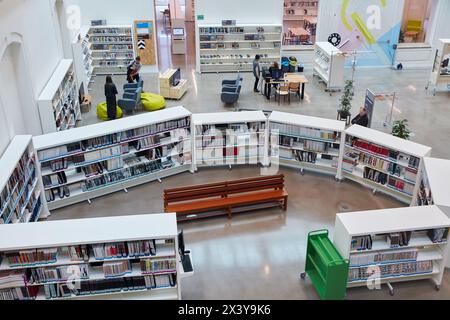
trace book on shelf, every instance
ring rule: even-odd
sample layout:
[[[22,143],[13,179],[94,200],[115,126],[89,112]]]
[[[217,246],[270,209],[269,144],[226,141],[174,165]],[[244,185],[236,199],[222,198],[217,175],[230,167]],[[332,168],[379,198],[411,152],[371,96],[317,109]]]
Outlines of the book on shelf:
[[[141,259],[140,264],[141,270],[143,274],[149,273],[168,272],[175,272],[176,270],[176,260],[174,259]]]
[[[448,231],[448,229],[446,228],[440,228],[438,229],[429,230],[428,232],[428,235],[430,239],[433,243],[442,243],[447,241]]]
[[[132,266],[130,261],[129,260],[125,260],[123,261],[105,262],[102,267],[103,273],[105,278],[122,276],[124,275],[132,272]]]
[[[7,259],[10,266],[20,266],[38,264],[44,264],[55,263],[57,260],[58,252],[58,248],[50,248],[46,249],[38,249],[26,250],[15,252],[10,252],[5,254],[6,259]]]
[[[358,251],[367,250],[371,250],[373,243],[371,234],[366,236],[363,236],[353,237],[351,241],[351,245],[350,249],[353,251],[357,250]]]
[[[28,284],[44,284],[50,282],[58,282],[67,281],[75,276],[77,278],[73,280],[88,279],[89,277],[89,266],[86,264],[78,264],[76,265],[64,266],[49,268],[34,268],[29,270],[29,275],[27,281]]]
[[[275,123],[271,123],[271,131],[279,134],[280,135],[290,135],[299,136],[305,138],[320,139],[334,141],[337,139],[338,135],[336,132],[314,128],[310,128],[302,126],[296,125],[285,124]]]
[[[381,264],[404,261],[416,261],[419,252],[417,248],[407,248],[409,249],[396,250],[376,252],[361,253],[355,254],[350,254],[350,266],[360,266]]]
[[[390,248],[397,248],[399,247],[408,246],[412,235],[412,234],[411,230],[407,232],[402,232],[392,233],[387,235],[387,244],[388,244]]]
[[[392,264],[388,264],[376,266],[379,271],[379,275],[382,278],[398,276],[407,276],[411,275],[424,274],[433,272],[433,261],[422,261],[418,262],[404,262]],[[349,271],[348,282],[368,280],[372,276],[376,275],[374,269],[365,267],[361,267],[357,268],[350,268]]]

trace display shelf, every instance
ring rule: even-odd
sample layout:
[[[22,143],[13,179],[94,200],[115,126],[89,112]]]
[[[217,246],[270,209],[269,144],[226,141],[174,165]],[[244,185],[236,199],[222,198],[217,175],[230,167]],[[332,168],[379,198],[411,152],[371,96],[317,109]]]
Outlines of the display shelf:
[[[84,92],[87,92],[90,88],[90,86],[93,82],[93,75],[92,56],[92,52],[90,48],[89,37],[88,31],[90,27],[84,25],[76,35],[72,43],[72,50],[75,68],[77,76],[78,84],[79,89],[83,86]]]
[[[134,60],[134,45],[132,29],[132,25],[109,25],[105,26],[91,26],[88,34],[90,43],[89,48],[92,53],[92,65],[95,74],[103,75],[104,74],[126,74],[128,65]]]
[[[439,39],[438,41],[436,53],[434,63],[427,89],[431,84],[434,88],[433,93],[436,94],[437,87],[441,84],[445,84],[450,85],[450,67],[449,63],[450,55],[450,39]]]
[[[185,171],[192,171],[191,117],[191,113],[183,107],[175,107],[148,114],[144,114],[125,118],[110,122],[106,122],[75,129],[71,131],[51,134],[33,138],[37,152],[39,165],[46,186],[45,193],[49,209],[51,210],[83,201],[87,201],[106,194],[126,189],[130,187],[156,180]]]
[[[267,118],[262,111],[246,111],[244,112],[235,112],[213,113],[197,114],[193,115],[193,126],[195,131],[194,138],[194,156],[195,170],[203,166],[220,166],[224,165],[229,166],[243,164],[261,164],[265,165],[268,163],[267,154]]]
[[[348,287],[366,286],[368,278],[373,267],[379,268],[381,283],[389,282],[410,281],[421,279],[431,279],[438,288],[441,284],[445,265],[441,262],[446,259],[448,250],[448,233],[450,225],[450,219],[436,206],[416,207],[379,210],[338,214],[336,220],[334,239],[334,243],[342,255],[350,260],[350,266]]]
[[[302,170],[306,169],[326,173],[330,173],[335,175],[338,180],[342,179],[341,172],[341,166],[343,154],[343,148],[345,140],[345,124],[341,121],[327,119],[307,116],[274,111],[269,117],[270,129],[270,147],[269,151],[273,162],[276,157],[280,157],[280,164],[293,166]]]
[[[412,204],[416,199],[422,177],[423,167],[423,158],[430,155],[432,148],[409,141],[375,130],[356,125],[346,129],[346,138],[344,152],[344,157],[342,165],[343,177],[356,181],[374,189],[374,191],[380,191],[390,195],[405,203]]]
[[[137,296],[142,299],[181,299],[181,290],[179,278],[180,268],[179,264],[176,214],[149,214],[143,215],[44,222],[32,224],[8,225],[0,226],[0,231],[5,238],[0,245],[3,275],[9,270],[18,274],[22,273],[24,284],[20,287],[14,286],[8,287],[4,286],[2,290],[4,300],[7,293],[11,293],[11,298],[22,299],[51,300],[68,299],[119,299],[133,299]],[[23,258],[31,261],[39,255],[44,259],[57,258],[46,263],[38,263],[11,267],[8,262]],[[141,261],[163,261],[156,265],[154,274],[145,274]],[[123,258],[116,263],[106,259],[100,261],[93,257],[98,256],[116,255],[115,251]],[[172,254],[168,259],[163,258],[170,248]],[[170,272],[163,267],[167,259]],[[39,252],[33,259],[32,252]],[[143,253],[138,258],[134,253]],[[65,277],[76,275],[69,280]],[[110,292],[105,292],[106,287]]]
[[[67,130],[76,127],[77,122],[81,120],[81,112],[78,94],[79,90],[73,62],[71,59],[63,59],[59,64],[45,87],[41,93],[38,100],[38,104],[42,128],[44,133],[48,133]]]
[[[32,137],[28,135],[19,135],[14,138],[0,160],[0,166],[2,169],[0,175],[0,224],[26,223],[36,221],[41,218],[46,218],[48,214],[42,194],[42,185],[40,176],[35,163],[36,159],[32,142]]]
[[[329,91],[338,90],[342,89],[344,85],[344,79],[345,57],[341,51],[328,42],[316,42],[314,50],[315,57],[314,58],[314,74],[319,76],[326,84]]]
[[[282,25],[248,25],[234,26],[204,25],[198,25],[197,42],[197,72],[222,72],[245,71],[252,71],[252,61],[257,53],[261,56],[261,64],[269,64],[276,60],[280,60],[281,54]],[[241,54],[232,54],[231,52],[238,52]]]

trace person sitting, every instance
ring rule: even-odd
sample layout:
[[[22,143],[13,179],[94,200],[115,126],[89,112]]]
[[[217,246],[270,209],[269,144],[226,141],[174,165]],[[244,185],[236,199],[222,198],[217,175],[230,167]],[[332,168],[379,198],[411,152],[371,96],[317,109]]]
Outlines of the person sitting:
[[[367,110],[365,107],[362,107],[361,106],[359,114],[350,122],[354,125],[359,125],[364,127],[368,127],[369,123],[368,111]]]
[[[139,56],[128,66],[127,71],[127,79],[128,83],[134,83],[135,81],[136,80],[139,84],[140,77],[139,73],[142,66],[140,56]]]
[[[281,69],[278,63],[279,62],[274,62],[270,68],[269,67],[269,71],[271,74],[272,79],[276,80],[280,80],[282,78],[283,74]]]

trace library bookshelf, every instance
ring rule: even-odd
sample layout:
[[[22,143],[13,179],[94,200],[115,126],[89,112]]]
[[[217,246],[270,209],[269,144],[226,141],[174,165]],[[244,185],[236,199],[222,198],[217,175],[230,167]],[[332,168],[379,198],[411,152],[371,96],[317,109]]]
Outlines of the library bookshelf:
[[[32,142],[32,136],[28,135],[19,135],[14,138],[0,160],[0,198],[0,207],[1,211],[0,220],[0,225],[7,224],[24,223],[35,222],[42,218],[46,218],[48,214],[43,195],[42,183],[40,177],[36,164],[36,159],[34,149]]]
[[[89,35],[90,46],[89,48],[92,52],[92,67],[93,65],[95,75],[126,74],[128,65],[132,62],[135,56],[133,36],[133,27],[130,25],[104,25],[100,26],[94,26],[90,27],[88,35]]]
[[[448,249],[448,232],[450,225],[450,219],[436,206],[415,207],[379,210],[337,214],[334,235],[334,243],[344,258],[350,260],[348,287],[366,286],[369,282],[373,285],[378,280],[380,284],[427,279],[432,280],[438,290],[442,281]]]
[[[41,222],[30,224],[2,225],[0,229],[3,239],[0,244],[2,286],[0,290],[0,300],[63,300],[67,299],[160,300],[181,300],[180,274],[176,214],[148,214],[117,217],[97,218]]]
[[[79,99],[79,90],[73,60],[69,59],[62,59],[38,98],[38,104],[42,128],[44,133],[48,133],[67,130],[76,127],[77,122],[81,120],[81,113]]]
[[[341,90],[344,86],[345,57],[341,51],[328,42],[316,42],[314,49],[314,70],[313,74],[318,76],[326,83],[328,91]]]
[[[269,116],[270,130],[270,144],[269,151],[271,162],[278,161],[280,165],[301,169],[302,174],[305,169],[335,175],[336,179],[341,180],[341,169],[345,140],[345,122],[301,115],[275,111]]]
[[[379,191],[388,194],[402,202],[409,204],[413,204],[420,185],[423,168],[423,158],[431,154],[431,148],[426,146],[402,139],[393,136],[376,130],[363,127],[355,124],[346,130],[346,136],[344,158],[342,164],[343,177],[360,183],[370,188],[373,188],[374,192]]]
[[[267,165],[267,142],[268,137],[267,130],[267,118],[262,111],[245,111],[241,112],[232,112],[214,113],[194,114],[192,118],[194,137],[194,171],[200,167],[217,166],[229,166],[230,168],[234,165],[257,164]]]
[[[37,152],[38,164],[42,177],[49,211],[83,201],[89,201],[97,197],[122,190],[127,192],[127,188],[156,180],[160,181],[165,177],[187,171],[192,171],[191,113],[183,107],[175,107],[155,112],[128,117],[114,121],[100,123],[63,132],[34,137],[34,146]]]
[[[76,71],[78,83],[78,87],[84,86],[84,92],[88,92],[92,83],[94,82],[94,76],[93,74],[94,68],[92,65],[92,50],[90,49],[89,36],[89,27],[85,26],[80,29],[72,43],[72,48],[74,59],[74,63]]]
[[[247,24],[232,26],[212,25],[198,24],[196,36],[197,42],[197,70],[199,73],[214,72],[248,72],[252,71],[252,62],[258,53],[261,57],[260,64],[269,66],[274,61],[281,61],[282,26],[274,24],[262,25]]]
[[[418,191],[415,205],[419,206],[436,205],[450,218],[450,160],[425,157],[424,160],[424,167],[422,180],[419,191]],[[450,252],[449,252],[446,264],[446,268],[450,268]],[[450,247],[447,249],[450,251]]]

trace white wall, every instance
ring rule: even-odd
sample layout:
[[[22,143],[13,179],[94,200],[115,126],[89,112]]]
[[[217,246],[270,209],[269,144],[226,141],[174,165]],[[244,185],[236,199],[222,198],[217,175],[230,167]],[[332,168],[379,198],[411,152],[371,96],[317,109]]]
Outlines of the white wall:
[[[90,20],[107,20],[108,24],[128,25],[132,24],[134,20],[154,20],[154,0],[133,0],[129,1],[121,0],[76,0],[80,7],[82,16],[81,15],[83,25],[90,25]]]
[[[10,44],[17,42],[22,49],[23,61],[15,66],[19,68],[16,72],[20,72],[18,76],[20,81],[12,78],[9,85],[14,87],[14,90],[5,88],[0,92],[0,109],[0,116],[5,115],[6,121],[12,129],[11,136],[0,134],[0,152],[3,145],[8,144],[14,135],[21,133],[42,134],[37,107],[37,99],[60,60],[62,51],[56,37],[52,8],[52,0],[27,1],[3,0],[0,4],[0,60],[5,62],[4,68],[10,68],[4,59]],[[29,84],[29,88],[24,95],[29,94],[31,101],[24,106],[7,105],[4,101],[13,99],[7,97],[9,90],[18,92],[21,96],[23,88],[17,88],[17,83],[21,84],[25,82]],[[26,96],[24,100],[30,100]]]
[[[256,24],[260,23],[273,24],[282,24],[283,18],[283,0],[259,0],[255,1],[243,0],[196,0],[196,15],[204,15],[204,21],[201,21],[201,24],[220,24],[222,20],[236,20],[238,24]]]

